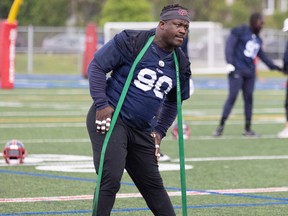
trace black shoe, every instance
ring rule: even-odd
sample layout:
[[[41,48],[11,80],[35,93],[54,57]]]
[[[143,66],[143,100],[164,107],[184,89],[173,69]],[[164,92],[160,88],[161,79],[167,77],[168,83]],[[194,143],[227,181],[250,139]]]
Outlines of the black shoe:
[[[242,134],[243,136],[250,137],[260,137],[260,135],[256,133],[252,130],[245,130]]]
[[[216,130],[214,131],[213,135],[214,137],[218,137],[222,135],[224,128],[223,126],[218,126]]]

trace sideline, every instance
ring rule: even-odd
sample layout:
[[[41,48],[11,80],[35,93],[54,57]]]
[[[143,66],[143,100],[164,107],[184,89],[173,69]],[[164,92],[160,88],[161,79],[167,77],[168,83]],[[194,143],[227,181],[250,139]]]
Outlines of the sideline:
[[[39,75],[33,74],[35,75],[23,74],[16,74],[15,84],[15,88],[43,88],[41,89],[50,88],[81,88],[88,89],[89,85],[88,80],[83,78],[81,75],[60,75],[62,74],[56,75],[52,74],[44,75]],[[195,76],[193,79],[195,85],[195,89],[227,89],[227,81],[226,77],[203,77]],[[271,89],[276,90],[285,89],[285,77],[281,78],[267,78],[263,81],[256,82],[255,89]]]

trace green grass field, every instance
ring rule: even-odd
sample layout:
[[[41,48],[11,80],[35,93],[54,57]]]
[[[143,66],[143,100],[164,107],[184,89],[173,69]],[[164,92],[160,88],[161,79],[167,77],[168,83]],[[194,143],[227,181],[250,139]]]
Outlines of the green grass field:
[[[185,156],[186,164],[194,168],[186,170],[188,216],[195,216],[242,216],[255,215],[260,216],[287,215],[288,209],[288,156],[287,139],[277,139],[276,134],[284,127],[284,90],[256,90],[255,95],[253,129],[262,135],[260,138],[245,138],[241,135],[243,130],[243,113],[241,97],[240,96],[225,129],[224,134],[221,138],[214,138],[210,136],[217,126],[223,103],[226,96],[226,90],[218,90],[196,89],[194,95],[184,103],[183,112],[183,118],[191,127],[191,138],[185,141]],[[24,143],[28,151],[28,155],[23,165],[6,165],[2,157],[0,157],[0,215],[91,215],[92,203],[91,198],[94,192],[96,176],[93,172],[91,147],[85,125],[85,117],[91,102],[88,89],[57,89],[26,89],[0,90],[0,144],[2,149],[9,139],[19,139]],[[129,176],[125,173],[122,180],[122,185],[119,194],[128,195],[124,198],[117,198],[112,215],[124,215],[142,216],[152,215],[141,197],[128,196],[132,193],[138,193]],[[177,215],[182,215],[181,204],[181,196],[176,192],[180,192],[180,170],[161,171],[167,191],[171,193],[171,198]],[[178,142],[173,139],[169,131],[161,146],[161,150],[173,158],[171,162],[160,163],[160,167],[172,165],[179,167],[178,157]],[[69,167],[74,171],[51,171],[56,168]],[[70,155],[83,156],[76,159],[66,159]],[[72,200],[77,196],[86,197]],[[191,196],[192,191],[197,191]]]
[[[34,54],[33,57],[33,69],[32,74],[68,74],[72,74],[76,75],[81,73],[82,69],[82,54]],[[26,74],[28,73],[27,69],[28,65],[28,55],[26,54],[19,54],[19,52],[16,56],[15,67],[16,72],[17,70],[17,74]]]

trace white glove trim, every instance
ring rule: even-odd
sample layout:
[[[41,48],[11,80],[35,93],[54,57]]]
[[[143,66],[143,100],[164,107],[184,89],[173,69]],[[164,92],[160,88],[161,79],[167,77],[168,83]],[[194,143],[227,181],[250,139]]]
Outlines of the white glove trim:
[[[231,64],[227,64],[226,67],[226,72],[229,73],[233,71],[235,71],[235,66]]]

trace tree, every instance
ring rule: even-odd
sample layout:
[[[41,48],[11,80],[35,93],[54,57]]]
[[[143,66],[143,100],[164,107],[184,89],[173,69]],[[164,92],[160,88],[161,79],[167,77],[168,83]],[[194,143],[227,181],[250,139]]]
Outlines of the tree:
[[[29,25],[29,24],[41,26],[66,26],[67,20],[74,21],[69,23],[76,26],[85,26],[88,22],[92,22],[103,25],[106,21],[158,21],[160,12],[165,5],[169,4],[178,3],[187,8],[191,11],[191,17],[192,21],[210,21],[222,23],[224,27],[232,27],[242,23],[247,23],[251,13],[257,11],[262,12],[263,6],[263,0],[234,0],[233,4],[229,5],[226,0],[139,0],[135,1],[129,0],[45,0],[23,0],[23,4],[20,8],[17,18],[19,25]],[[276,11],[273,15],[265,17],[265,28],[275,28],[279,29],[283,24],[283,20],[288,16],[288,12]],[[13,0],[0,0],[0,19],[7,19]]]
[[[19,12],[19,24],[22,25],[30,25],[28,24],[37,25],[42,25],[44,24],[48,26],[64,26],[67,18],[69,17],[70,11],[69,4],[69,0],[52,0],[46,1],[24,0]]]
[[[12,5],[13,1],[9,0],[1,0],[0,5],[0,19],[7,19],[8,17],[9,12]]]
[[[153,5],[154,10],[153,13],[155,19],[158,19],[161,8],[167,4],[178,3],[183,6],[189,9],[192,21],[209,21],[222,23],[224,27],[230,28],[243,23],[248,23],[251,13],[256,12],[262,12],[263,8],[263,0],[235,0],[233,4],[227,4],[227,0],[162,0],[149,0]],[[283,12],[276,11],[272,16],[266,16],[265,18],[266,22],[265,27],[274,28],[279,28],[279,26],[283,25],[283,20],[288,16],[288,12],[283,13]]]
[[[23,4],[21,5],[17,19],[19,25],[28,25],[30,24],[38,26],[65,26],[67,21],[72,18],[74,18],[73,24],[76,26],[84,26],[89,22],[93,20],[99,20],[99,15],[102,8],[103,0],[51,0],[47,1],[41,0],[23,0]],[[12,5],[13,0],[0,0],[0,19],[7,19],[9,11]]]
[[[145,0],[137,0],[137,4],[133,1],[129,0],[106,0],[106,1],[103,6],[101,13],[100,26],[103,26],[106,22],[121,21],[136,21],[134,22],[143,21],[152,21],[151,7],[151,3],[149,1]]]

